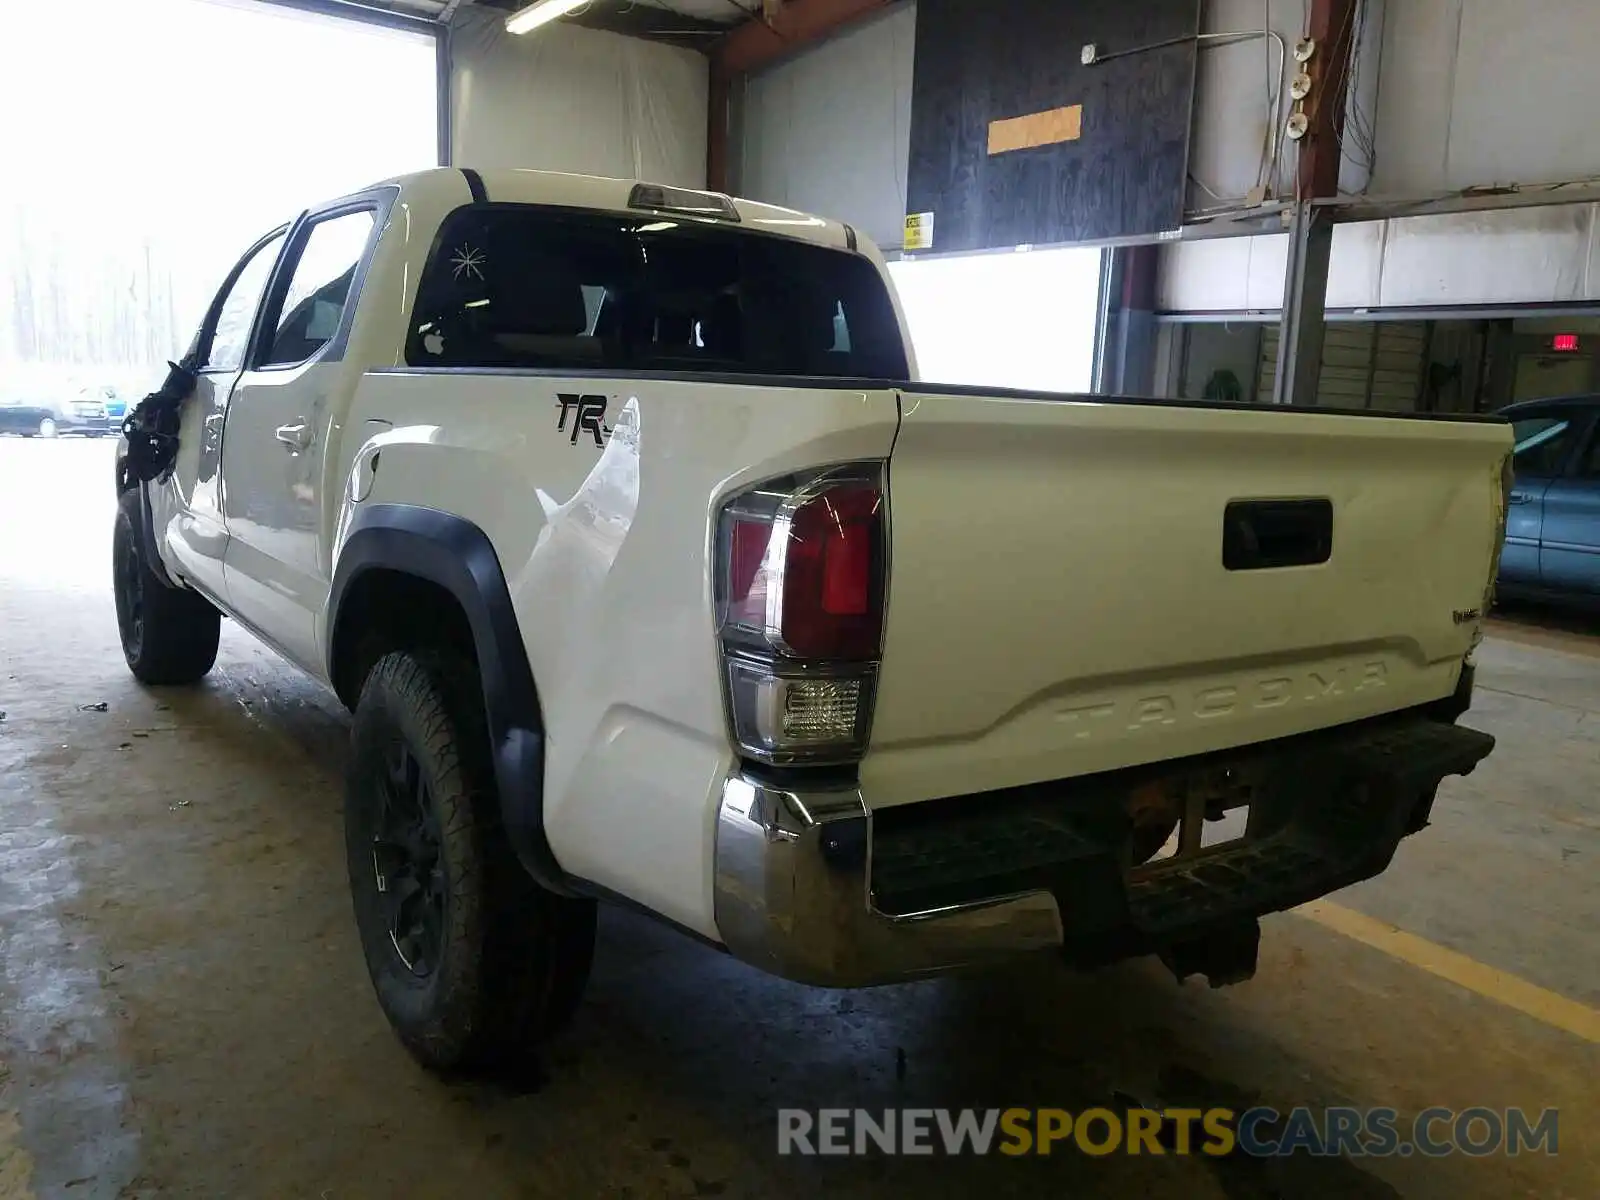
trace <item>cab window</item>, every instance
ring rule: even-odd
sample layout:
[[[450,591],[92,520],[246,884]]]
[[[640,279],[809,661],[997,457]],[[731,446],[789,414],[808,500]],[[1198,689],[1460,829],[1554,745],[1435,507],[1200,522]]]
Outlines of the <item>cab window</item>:
[[[365,254],[376,220],[373,210],[360,209],[318,219],[296,239],[299,247],[282,300],[268,322],[261,367],[299,364],[317,355],[337,334],[344,319],[356,271]]]

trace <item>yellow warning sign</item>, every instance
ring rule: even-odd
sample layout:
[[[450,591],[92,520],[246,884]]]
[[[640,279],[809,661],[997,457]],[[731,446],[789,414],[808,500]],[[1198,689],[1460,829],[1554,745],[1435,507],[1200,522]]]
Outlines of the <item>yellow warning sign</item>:
[[[908,214],[905,219],[903,249],[907,251],[930,250],[934,243],[934,213],[927,212],[915,214]]]

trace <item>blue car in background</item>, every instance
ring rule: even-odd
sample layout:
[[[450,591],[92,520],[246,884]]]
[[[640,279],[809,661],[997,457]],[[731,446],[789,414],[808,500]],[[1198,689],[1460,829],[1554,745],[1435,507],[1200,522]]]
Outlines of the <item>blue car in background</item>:
[[[1515,440],[1514,459],[1515,479],[1507,515],[1506,541],[1500,560],[1498,593],[1508,598],[1526,598],[1600,608],[1600,394],[1534,400],[1506,407],[1501,413],[1512,422]]]

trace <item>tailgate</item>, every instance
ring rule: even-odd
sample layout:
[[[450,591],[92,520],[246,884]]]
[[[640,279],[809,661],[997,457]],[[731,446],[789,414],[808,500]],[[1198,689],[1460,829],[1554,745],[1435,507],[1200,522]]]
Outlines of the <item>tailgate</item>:
[[[1473,641],[1497,554],[1502,465],[1512,443],[1508,426],[1491,422],[1392,418],[1282,409],[1032,399],[932,392],[906,392],[889,474],[891,562],[884,658],[863,788],[877,806],[1006,787],[1196,754],[1340,724],[1448,697]]]

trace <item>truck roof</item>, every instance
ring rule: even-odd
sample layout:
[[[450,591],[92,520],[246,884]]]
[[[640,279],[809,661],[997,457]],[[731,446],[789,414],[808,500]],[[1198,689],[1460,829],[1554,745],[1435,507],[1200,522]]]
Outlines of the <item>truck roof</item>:
[[[651,181],[605,177],[526,169],[493,169],[481,171],[453,167],[432,169],[396,176],[371,186],[398,186],[403,194],[414,192],[436,193],[442,186],[458,192],[466,176],[476,176],[490,202],[537,204],[621,213],[638,213],[640,209],[629,206],[630,195],[641,183],[673,190],[695,192],[709,196],[723,196],[703,189],[684,189],[674,185],[651,185]],[[833,248],[853,247],[858,239],[854,230],[842,223],[796,210],[741,198],[724,196],[738,212],[741,226]]]

